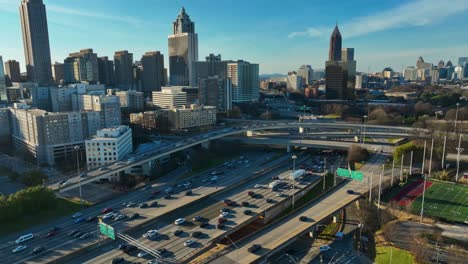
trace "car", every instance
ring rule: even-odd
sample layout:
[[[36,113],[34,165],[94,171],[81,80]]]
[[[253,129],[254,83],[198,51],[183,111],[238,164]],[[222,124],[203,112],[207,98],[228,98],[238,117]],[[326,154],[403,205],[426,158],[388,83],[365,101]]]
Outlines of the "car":
[[[116,257],[118,258],[114,258],[112,261],[112,264],[117,264],[123,262],[125,259],[122,257]]]
[[[91,234],[87,232],[88,233],[84,233],[84,234],[80,236],[80,239],[85,239],[91,236]]]
[[[218,177],[216,176],[214,176],[210,178],[210,181],[214,182],[218,180]]]
[[[173,188],[171,187],[169,187],[165,189],[165,193],[169,194],[173,192]]]
[[[252,212],[251,210],[245,210],[244,213],[245,215],[249,215],[253,213]]]
[[[57,233],[58,235],[58,231],[52,230],[48,232],[47,232],[44,237],[47,238],[55,236]]]
[[[75,238],[77,238],[84,234],[85,233],[80,231],[76,233],[72,236]]]
[[[170,194],[168,194],[164,196],[164,199],[171,199],[172,198]]]
[[[83,217],[82,217],[75,219],[74,223],[76,224],[81,223],[86,221],[87,220]]]
[[[162,191],[158,190],[154,190],[156,191],[151,192],[151,195],[157,195]]]
[[[218,228],[216,229],[222,229],[226,226],[225,225],[224,223],[218,223],[216,227]]]
[[[178,229],[174,231],[174,235],[177,236],[182,234],[183,232],[183,230],[179,229]]]
[[[82,173],[78,176],[82,178],[83,178],[87,177],[87,173]]]
[[[254,188],[260,188],[263,187],[259,184],[256,184],[255,183]]]
[[[225,207],[223,208],[221,208],[220,210],[221,214],[223,212],[230,212],[230,209]]]
[[[283,193],[279,192],[278,194],[277,192],[275,196],[278,197],[282,197],[283,195]]]
[[[61,180],[57,183],[61,186],[66,182],[68,181],[66,180]]]
[[[184,246],[188,246],[187,247],[193,244],[194,242],[195,241],[188,239],[190,240],[186,240],[184,243]]]
[[[73,236],[80,231],[76,230],[71,230],[73,231],[69,232],[68,236]]]
[[[22,251],[28,247],[25,245],[21,245],[12,250],[12,253],[16,253]]]
[[[143,251],[141,252],[139,252],[137,256],[141,258],[143,258],[147,256],[149,254],[147,252]]]
[[[137,204],[134,202],[128,202],[126,206],[128,208],[135,206]]]
[[[195,231],[191,233],[191,236],[195,238],[200,237],[202,233],[203,232],[197,231]]]
[[[319,247],[321,253],[322,252],[328,251],[332,248],[331,247],[327,245],[323,245]]]
[[[272,199],[269,198],[265,200],[267,201],[265,202],[270,203],[276,203],[276,201]]]
[[[127,250],[125,249],[129,246],[126,244],[122,244],[118,245],[117,249],[120,250]]]
[[[139,205],[139,208],[143,208],[141,209],[146,208],[148,207],[148,204],[147,203],[143,203]]]
[[[209,227],[210,224],[207,222],[202,222],[202,224],[201,222],[199,226],[202,228],[206,228]]]
[[[253,253],[261,249],[263,247],[259,244],[255,244],[253,245],[248,248],[248,252]]]
[[[45,251],[45,247],[44,246],[40,246],[35,248],[34,248],[32,252],[32,255],[36,255],[44,251]]]
[[[68,180],[64,181],[64,182],[59,185],[61,186],[66,186],[71,184],[72,182],[69,180]]]
[[[97,170],[102,171],[109,169],[107,168],[109,167],[104,166],[102,167],[101,167]]]
[[[112,213],[108,213],[102,216],[102,219],[105,220],[112,218],[116,215],[115,214],[111,212]]]
[[[131,215],[130,218],[131,219],[135,219],[139,217],[140,215],[137,213],[135,213]]]
[[[248,203],[250,202],[244,201],[242,202],[242,206],[247,207],[251,204]]]
[[[157,254],[162,256],[163,255],[167,254],[168,252],[169,251],[164,248],[161,248],[154,251],[157,253]]]
[[[158,202],[156,201],[154,201],[150,203],[149,206],[152,207],[157,207],[158,206]]]
[[[225,217],[229,216],[229,212],[222,212],[219,216],[224,218]]]
[[[277,176],[272,176],[273,181],[274,180],[278,180],[280,178]]]
[[[121,214],[117,215],[114,219],[115,221],[119,221],[125,219],[127,216],[124,214]]]
[[[198,215],[194,217],[193,216],[193,221],[201,221],[204,219],[200,216]]]
[[[186,196],[192,195],[193,194],[192,190],[187,190],[185,193]]]
[[[87,222],[92,222],[98,220],[98,217],[96,216],[91,216],[87,218],[86,221]]]
[[[150,237],[157,235],[158,235],[159,231],[158,233],[158,230],[148,230],[144,235],[143,233],[143,237],[147,238]]]
[[[126,248],[123,249],[124,252],[127,253],[137,249],[137,247],[133,245],[127,245]]]
[[[106,214],[107,213],[112,212],[113,209],[109,207],[105,208],[101,211],[102,214]]]
[[[299,219],[300,221],[304,221],[308,220],[308,217],[306,216],[300,216]]]
[[[223,217],[219,217],[221,218],[218,218],[218,223],[224,223],[228,220],[227,219]]]
[[[247,194],[252,197],[256,196],[254,195],[256,194],[252,191],[248,191],[248,193]]]
[[[180,225],[184,223],[185,221],[185,219],[183,218],[179,218],[175,220],[174,224],[176,225]]]
[[[350,189],[346,191],[348,192],[346,193],[350,194],[354,194],[354,191]]]
[[[72,215],[73,220],[74,219],[78,218],[82,216],[82,213],[78,212]]]

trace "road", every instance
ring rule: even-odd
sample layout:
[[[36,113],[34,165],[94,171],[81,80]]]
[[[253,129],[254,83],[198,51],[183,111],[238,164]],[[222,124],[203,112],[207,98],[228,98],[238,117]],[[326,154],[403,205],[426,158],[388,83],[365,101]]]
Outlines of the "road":
[[[348,194],[347,190],[352,190],[359,193],[366,193],[368,189],[366,178],[363,182],[357,181],[347,181],[341,186],[331,191],[314,202],[292,213],[275,223],[267,227],[236,243],[239,248],[211,262],[223,264],[228,263],[252,263],[265,256],[278,247],[291,242],[293,237],[306,233],[313,226],[325,219],[333,213],[359,197],[355,194]],[[384,161],[386,157],[380,153],[372,157],[361,169],[365,174],[365,178],[369,177],[368,172],[376,170]],[[254,244],[260,244],[263,248],[254,253],[249,253],[248,248]],[[306,216],[310,220],[304,221],[300,221],[298,216]],[[378,176],[374,174],[373,184],[378,183]]]
[[[161,199],[162,193],[148,200],[151,193],[156,190],[164,190],[165,188],[174,184],[173,179],[169,178],[160,179],[160,182],[147,189],[145,188],[135,191],[117,198],[102,205],[89,208],[82,211],[83,217],[97,216],[103,208],[108,207],[118,210],[122,213],[128,215],[135,213],[139,213],[141,217],[132,221],[120,221],[111,223],[119,229],[123,230],[142,223],[170,211],[175,210],[179,207],[221,190],[237,181],[251,176],[258,169],[265,167],[264,163],[272,160],[274,153],[258,153],[245,155],[246,159],[250,159],[251,167],[246,169],[245,166],[237,166],[233,171],[221,166],[215,170],[225,171],[226,181],[212,184],[204,181],[210,176],[207,172],[200,177],[192,181],[194,195],[190,196],[185,196],[183,192],[172,196],[173,198],[169,200]],[[70,252],[97,242],[97,238],[95,234],[89,239],[82,240],[78,238],[69,237],[68,233],[73,230],[78,230],[82,232],[94,232],[98,225],[94,222],[87,222],[76,224],[71,217],[66,217],[54,222],[27,230],[19,234],[11,235],[2,239],[0,249],[0,259],[6,263],[41,263],[64,256]],[[11,252],[16,246],[14,242],[19,236],[30,232],[35,234],[35,238],[25,243],[29,249],[15,254]],[[147,202],[149,203],[157,200],[160,205],[155,208],[151,208],[141,209],[137,207],[129,208],[123,207],[122,203],[131,201],[137,203]],[[55,225],[61,228],[59,235],[49,238],[43,238],[44,234]],[[38,257],[29,255],[33,248],[44,245],[48,251]],[[276,159],[273,163],[280,162]]]
[[[213,197],[213,204],[196,212],[186,212],[182,213],[178,216],[187,219],[187,223],[183,226],[177,226],[172,223],[175,219],[168,219],[168,221],[159,223],[151,228],[156,228],[163,234],[160,239],[153,241],[144,238],[140,238],[147,230],[142,230],[135,234],[141,243],[153,249],[164,248],[169,251],[164,257],[164,263],[178,263],[183,262],[183,258],[192,254],[204,246],[209,244],[213,241],[223,237],[226,231],[252,221],[258,217],[258,214],[274,206],[274,204],[300,191],[300,187],[304,187],[308,184],[318,181],[320,177],[311,177],[301,185],[298,185],[295,190],[289,189],[284,189],[281,198],[266,187],[273,175],[279,175],[280,178],[287,178],[290,172],[287,168],[280,168],[254,181],[245,184],[231,191]],[[217,229],[216,226],[221,208],[225,207],[222,202],[225,199],[229,199],[240,204],[246,200],[249,204],[248,209],[253,212],[248,215],[244,214],[246,207],[231,207],[230,215],[227,218],[226,227],[222,229]],[[125,261],[143,261],[136,256],[138,250],[129,255],[117,250],[113,251],[99,256],[84,263],[107,263],[120,256],[125,257]],[[184,242],[189,238],[190,234],[196,231],[200,231],[204,234],[198,238],[192,238],[195,242],[192,246],[188,247],[184,246]],[[196,216],[200,216],[209,221],[209,227],[200,228],[198,223],[189,220]],[[177,236],[172,235],[176,229],[181,229],[185,231],[183,235]],[[251,198],[246,192],[250,190],[255,192],[260,198]],[[254,188],[254,184],[260,184],[262,188]],[[271,199],[276,202],[267,202],[267,199]]]

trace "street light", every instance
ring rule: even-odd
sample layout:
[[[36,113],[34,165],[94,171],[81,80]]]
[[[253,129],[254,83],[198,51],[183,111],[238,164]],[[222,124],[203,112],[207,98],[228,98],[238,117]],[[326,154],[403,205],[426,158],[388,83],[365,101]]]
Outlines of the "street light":
[[[457,125],[458,115],[459,105],[461,104],[457,103],[456,104],[456,113],[454,127],[454,135],[456,132]]]
[[[363,135],[362,144],[364,147],[365,143],[365,139],[366,129],[367,120],[368,116],[366,115],[363,116],[364,120],[364,124]]]
[[[79,181],[79,189],[80,203],[81,207],[83,204],[82,195],[81,180],[80,173],[79,162],[79,158],[78,154],[79,154],[80,147],[81,146],[77,145],[73,147],[76,152],[77,162],[77,173]]]
[[[457,152],[457,162],[456,179],[456,183],[458,183],[459,168],[460,162],[460,156],[461,154],[464,150],[465,149],[461,147],[461,144],[462,134],[460,134],[459,139],[458,147],[456,148]]]
[[[292,201],[293,210],[295,207],[295,188],[294,179],[295,165],[295,161],[297,158],[296,154],[291,157],[293,161],[293,168],[291,176],[293,188]]]
[[[239,264],[239,260],[238,256],[239,250],[238,246],[233,242],[235,241],[233,241],[227,236],[224,237],[227,238],[231,243],[231,244],[235,246],[236,250],[236,263]]]

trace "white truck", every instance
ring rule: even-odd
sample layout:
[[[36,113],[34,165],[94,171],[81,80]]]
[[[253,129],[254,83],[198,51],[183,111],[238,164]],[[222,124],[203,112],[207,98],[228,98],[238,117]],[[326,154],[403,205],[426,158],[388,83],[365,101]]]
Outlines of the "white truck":
[[[298,170],[297,170],[293,172],[291,178],[292,176],[292,179],[296,180],[301,177],[305,174],[305,170],[304,169],[300,169]]]
[[[281,184],[281,181],[280,180],[276,180],[274,181],[269,184],[269,188],[271,189],[275,189],[277,187]]]

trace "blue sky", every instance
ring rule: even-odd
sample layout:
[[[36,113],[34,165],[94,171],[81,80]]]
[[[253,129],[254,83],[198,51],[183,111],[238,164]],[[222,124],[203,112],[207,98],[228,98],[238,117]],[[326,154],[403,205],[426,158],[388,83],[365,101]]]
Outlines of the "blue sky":
[[[134,53],[134,58],[139,60],[144,52],[158,50],[164,53],[167,64],[167,37],[171,32],[172,23],[183,5],[194,22],[199,39],[199,58],[203,58],[210,53],[220,53],[224,59],[242,59],[260,64],[260,73],[284,73],[296,69],[302,64],[311,64],[314,69],[323,68],[328,55],[329,35],[337,21],[343,36],[343,47],[354,47],[359,71],[379,71],[388,66],[400,71],[403,66],[414,65],[420,55],[427,61],[436,63],[442,58],[445,62],[450,58],[455,64],[459,56],[468,56],[468,36],[466,26],[468,22],[468,0],[389,0],[385,1],[369,0],[338,1],[308,0],[281,1],[277,0],[65,0],[44,0],[47,10],[52,61],[62,61],[70,53],[85,48],[92,48],[101,56],[113,56],[114,51],[126,49]],[[0,53],[4,60],[11,59],[19,60],[24,70],[24,57],[18,7],[21,0],[0,0]]]

